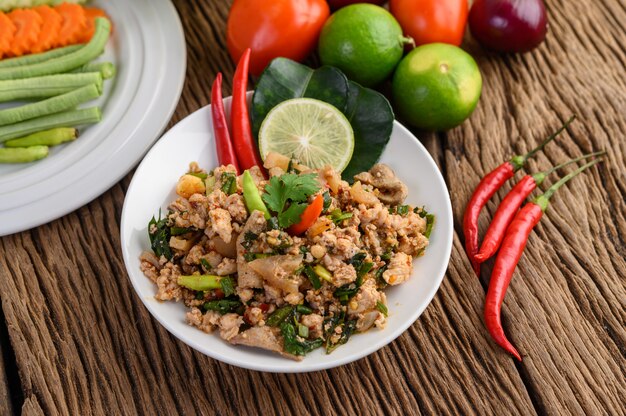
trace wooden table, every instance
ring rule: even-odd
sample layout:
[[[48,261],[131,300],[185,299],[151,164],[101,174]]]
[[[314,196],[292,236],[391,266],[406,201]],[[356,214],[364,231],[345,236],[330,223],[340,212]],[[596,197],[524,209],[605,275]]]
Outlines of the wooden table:
[[[420,319],[395,342],[362,360],[337,369],[302,375],[266,374],[240,369],[212,360],[176,340],[151,317],[133,291],[126,274],[120,250],[119,223],[124,196],[133,173],[90,204],[50,224],[0,239],[0,295],[2,302],[0,330],[0,413],[49,414],[356,414],[626,414],[626,406],[626,118],[626,5],[623,0],[574,1],[548,0],[550,30],[546,42],[533,53],[506,56],[488,53],[469,40],[465,46],[476,58],[484,77],[483,96],[474,115],[462,126],[447,133],[419,135],[443,171],[451,193],[456,230],[449,270],[438,294]],[[464,253],[460,220],[465,205],[479,178],[510,155],[527,151],[574,113],[581,118],[554,144],[529,164],[535,172],[580,154],[604,148],[610,152],[606,162],[563,187],[532,236],[511,285],[504,306],[504,328],[524,356],[519,364],[492,343],[482,323],[482,309],[491,263],[484,267],[481,280],[474,277]],[[221,0],[177,1],[186,32],[188,51],[187,83],[171,125],[208,103],[210,84],[217,70],[225,72],[226,94],[230,93],[233,66],[227,54],[224,35],[229,3]],[[499,193],[480,220],[482,232],[504,192]]]

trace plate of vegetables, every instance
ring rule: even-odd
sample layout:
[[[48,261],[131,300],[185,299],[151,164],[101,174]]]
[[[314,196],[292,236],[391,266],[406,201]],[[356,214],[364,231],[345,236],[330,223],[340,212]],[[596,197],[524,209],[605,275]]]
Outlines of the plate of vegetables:
[[[331,67],[312,69],[280,57],[270,64],[252,92],[246,94],[248,50],[240,60],[233,83],[233,97],[221,98],[221,74],[214,81],[211,105],[198,110],[177,124],[151,149],[138,168],[127,192],[122,215],[121,244],[128,274],[137,295],[155,318],[177,338],[208,356],[236,366],[268,372],[303,372],[327,369],[355,361],[387,345],[413,324],[434,297],[444,276],[451,252],[453,223],[448,190],[436,164],[421,143],[393,117],[390,105],[381,94],[349,81],[341,71]]]
[[[20,2],[18,9],[12,2],[0,2],[0,235],[12,234],[45,223],[68,213],[95,198],[124,176],[144,154],[165,127],[181,94],[186,66],[184,35],[178,15],[170,1],[62,1]]]

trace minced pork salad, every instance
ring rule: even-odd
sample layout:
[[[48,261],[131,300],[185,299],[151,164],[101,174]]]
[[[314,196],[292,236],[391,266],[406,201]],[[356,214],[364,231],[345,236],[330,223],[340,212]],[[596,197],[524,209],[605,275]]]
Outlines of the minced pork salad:
[[[265,164],[271,178],[267,181],[256,166],[238,177],[233,166],[221,166],[208,173],[192,162],[189,172],[181,177],[176,187],[177,199],[170,204],[167,216],[149,221],[149,234],[152,250],[141,255],[141,269],[157,286],[156,299],[182,301],[189,309],[186,318],[188,323],[208,333],[218,329],[221,337],[231,344],[263,348],[297,360],[312,350],[322,347],[329,353],[349,340],[352,334],[386,326],[388,310],[384,289],[389,285],[398,285],[410,279],[413,259],[423,254],[435,219],[422,208],[403,205],[408,189],[387,165],[381,164],[355,176],[352,186],[330,167],[314,171],[278,154],[268,154]]]

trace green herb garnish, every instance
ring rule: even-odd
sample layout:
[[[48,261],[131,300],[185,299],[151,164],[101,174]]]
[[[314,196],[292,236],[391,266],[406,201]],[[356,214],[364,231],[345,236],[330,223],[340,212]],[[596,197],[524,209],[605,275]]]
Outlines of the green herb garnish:
[[[236,293],[235,288],[235,282],[233,278],[229,276],[225,276],[221,278],[220,282],[221,288],[224,293],[224,297],[228,297]]]
[[[222,184],[221,189],[225,194],[230,195],[236,192],[237,188],[236,179],[236,175],[231,172],[224,172],[221,176]]]
[[[194,176],[199,178],[203,180],[206,180],[208,176],[208,174],[203,172],[188,172],[188,175]]]
[[[224,299],[220,300],[216,300],[205,302],[203,305],[204,310],[207,311],[211,310],[216,311],[223,315],[232,312],[234,312],[243,305],[239,300],[229,299]]]
[[[320,337],[314,340],[299,340],[296,333],[295,325],[290,322],[283,322],[280,326],[281,331],[284,341],[284,347],[285,351],[291,354],[301,356],[305,355],[313,350],[322,346],[324,342]],[[307,329],[307,336],[308,334],[308,327]]]
[[[326,212],[330,206],[332,202],[332,199],[328,190],[323,193],[323,211],[321,212]]]
[[[285,306],[276,310],[270,315],[266,321],[266,325],[273,327],[278,327],[283,322],[288,319],[294,310],[294,306]]]
[[[209,271],[213,268],[212,267],[206,258],[201,258],[200,261],[201,264],[205,270],[206,271],[208,272]]]
[[[433,214],[426,214],[425,217],[427,222],[426,227],[426,231],[425,229],[424,236],[429,239],[434,225],[435,217]]]
[[[322,285],[319,276],[314,272],[313,267],[309,265],[305,265],[304,268],[304,272],[307,277],[310,281],[314,289],[320,289]]]
[[[352,218],[353,214],[354,213],[348,212],[342,212],[340,209],[336,209],[331,212],[331,217],[332,221],[336,224],[338,224],[345,220]]]
[[[163,256],[169,260],[172,260],[173,255],[169,245],[169,240],[171,236],[170,229],[167,225],[167,218],[161,218],[161,212],[159,209],[159,216],[157,221],[154,216],[153,216],[148,225],[148,231],[152,249],[157,257]]]
[[[299,175],[287,173],[280,176],[272,177],[269,182],[265,187],[265,192],[262,197],[268,208],[277,214],[279,226],[283,228],[286,228],[300,221],[301,214],[308,205],[307,198],[316,193],[319,189],[319,185],[316,174],[311,174]]]
[[[379,301],[377,301],[376,305],[376,309],[378,309],[386,318],[388,315],[388,309],[386,305]]]

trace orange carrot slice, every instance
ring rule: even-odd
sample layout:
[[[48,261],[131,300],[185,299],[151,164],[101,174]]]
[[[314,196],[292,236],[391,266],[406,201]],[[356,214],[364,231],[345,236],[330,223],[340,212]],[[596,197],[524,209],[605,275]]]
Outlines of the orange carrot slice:
[[[61,16],[63,20],[61,26],[61,28],[57,37],[55,46],[60,47],[78,43],[79,39],[87,24],[86,14],[83,8],[77,4],[63,3],[54,8]]]
[[[95,19],[98,17],[108,17],[104,11],[104,10],[92,7],[83,7],[87,18],[86,26],[81,35],[78,41],[80,43],[86,43],[90,41],[93,36],[95,32]]]
[[[8,53],[12,44],[15,32],[16,32],[16,27],[8,16],[2,12],[0,12],[0,60],[4,54]]]
[[[59,33],[63,19],[59,13],[52,8],[46,5],[43,5],[32,8],[32,10],[39,14],[42,18],[42,26],[36,43],[31,49],[32,54],[46,51],[53,48]]]
[[[32,47],[37,41],[42,25],[42,19],[40,15],[34,11],[29,9],[15,9],[7,15],[11,20],[17,29],[15,33],[11,47],[8,54],[11,56],[20,56],[29,53]]]

